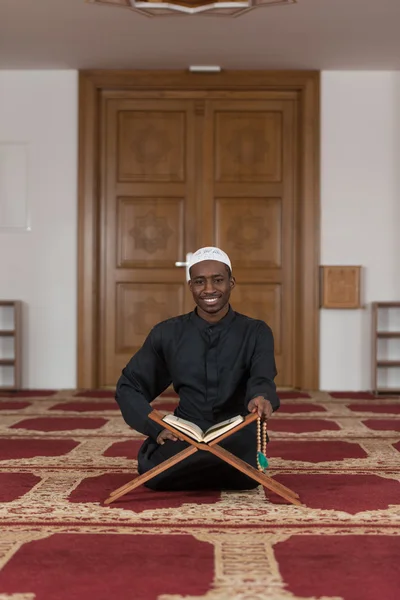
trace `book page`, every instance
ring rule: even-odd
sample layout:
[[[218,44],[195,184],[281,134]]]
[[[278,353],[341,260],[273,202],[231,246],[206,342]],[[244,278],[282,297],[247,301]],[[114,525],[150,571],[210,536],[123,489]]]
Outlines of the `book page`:
[[[166,415],[162,420],[171,425],[199,442],[203,441],[203,432],[200,427],[193,423],[184,419],[177,417],[174,415]]]
[[[244,417],[239,415],[232,418],[214,425],[207,430],[204,436],[203,441],[208,442],[218,437],[224,433],[235,427],[240,423],[244,421]]]
[[[234,424],[231,426],[234,426],[242,422],[243,422],[244,418],[240,415],[236,416],[220,422],[208,428],[205,433],[206,434],[210,433],[216,430],[231,424]]]

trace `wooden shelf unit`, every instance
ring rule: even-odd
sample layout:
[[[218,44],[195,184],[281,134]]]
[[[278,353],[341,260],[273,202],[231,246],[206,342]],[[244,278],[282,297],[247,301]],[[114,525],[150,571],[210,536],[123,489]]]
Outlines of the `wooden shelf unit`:
[[[22,305],[21,301],[15,300],[4,300],[0,302],[0,390],[17,390],[21,388],[22,375],[21,360],[21,319]],[[13,356],[4,356],[3,349],[2,338],[12,338],[14,342],[13,347]],[[3,383],[4,379],[1,374],[2,369],[11,367],[13,375],[11,384]],[[12,314],[8,318],[2,312],[7,310]],[[10,324],[8,328],[7,320]]]
[[[400,353],[395,357],[379,357],[379,340],[389,341],[398,339],[400,344],[400,302],[394,302],[372,302],[372,391],[376,394],[400,394]],[[389,330],[384,330],[380,329],[379,318],[381,311],[390,311],[391,309],[399,311],[398,323],[396,330],[391,330],[389,325]],[[398,369],[399,373],[399,382],[397,386],[392,388],[387,386],[383,387],[379,385],[379,370],[383,369]]]

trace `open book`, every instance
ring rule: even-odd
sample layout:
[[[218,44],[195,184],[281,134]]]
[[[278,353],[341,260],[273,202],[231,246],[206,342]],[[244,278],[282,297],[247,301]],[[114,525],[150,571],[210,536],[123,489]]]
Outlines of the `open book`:
[[[206,443],[216,438],[235,427],[244,421],[244,417],[239,415],[214,425],[209,428],[204,432],[196,424],[171,414],[164,416],[162,420],[199,442],[203,442]]]

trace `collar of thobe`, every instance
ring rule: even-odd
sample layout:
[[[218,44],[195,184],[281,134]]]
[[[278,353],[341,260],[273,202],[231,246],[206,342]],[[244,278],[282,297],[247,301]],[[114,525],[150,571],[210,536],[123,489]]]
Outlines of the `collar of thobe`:
[[[219,321],[215,323],[210,323],[199,316],[197,312],[197,308],[193,311],[191,316],[193,322],[200,331],[200,332],[204,332],[211,328],[215,331],[221,331],[229,327],[232,322],[235,318],[235,313],[229,305],[228,313]]]

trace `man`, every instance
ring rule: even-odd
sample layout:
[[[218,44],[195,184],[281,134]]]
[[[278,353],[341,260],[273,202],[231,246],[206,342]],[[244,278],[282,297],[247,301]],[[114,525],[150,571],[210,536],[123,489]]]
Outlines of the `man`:
[[[174,414],[195,423],[203,430],[230,417],[257,411],[261,419],[268,419],[280,404],[274,381],[276,374],[273,334],[265,323],[234,312],[230,306],[230,296],[235,284],[229,257],[219,248],[207,247],[194,252],[189,267],[189,284],[196,307],[193,312],[164,321],[154,327],[143,344],[124,369],[117,385],[116,398],[124,419],[129,426],[147,436],[138,454],[138,470],[140,475],[186,448],[188,444],[148,418],[151,408],[150,403],[172,383],[179,396],[179,403]],[[197,452],[191,456],[147,482],[147,487],[160,490],[205,489],[249,489],[258,486],[256,482],[208,452]],[[255,422],[222,441],[220,445],[256,468],[257,447]]]

